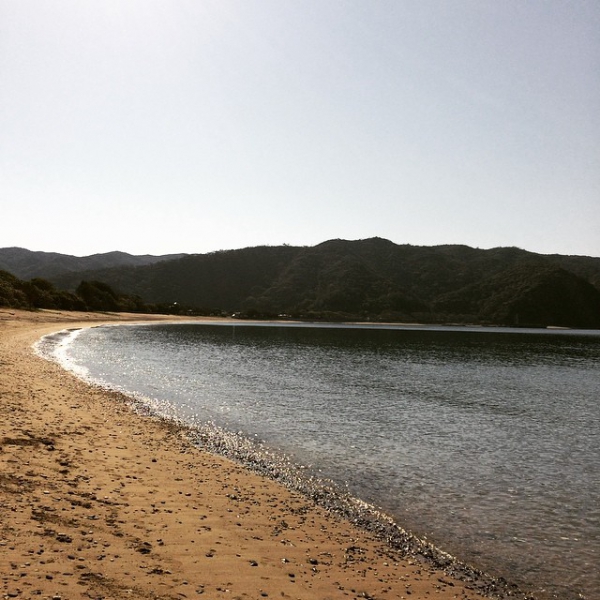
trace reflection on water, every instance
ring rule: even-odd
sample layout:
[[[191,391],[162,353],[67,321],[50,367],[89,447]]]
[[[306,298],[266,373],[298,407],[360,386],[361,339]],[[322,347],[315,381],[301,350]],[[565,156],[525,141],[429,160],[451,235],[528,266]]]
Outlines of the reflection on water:
[[[195,423],[210,421],[260,439],[387,511],[405,526],[469,562],[538,591],[541,597],[574,597],[580,589],[590,598],[599,597],[600,531],[600,336],[557,332],[472,331],[465,329],[392,329],[195,324],[97,328],[83,331],[65,351],[69,359],[88,369],[91,377],[155,399],[173,414]]]

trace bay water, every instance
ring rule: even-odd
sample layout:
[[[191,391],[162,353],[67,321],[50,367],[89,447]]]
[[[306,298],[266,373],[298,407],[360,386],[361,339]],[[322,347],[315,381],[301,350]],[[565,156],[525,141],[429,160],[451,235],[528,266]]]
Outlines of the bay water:
[[[105,326],[63,333],[44,340],[40,349],[86,379],[134,396],[158,413],[198,427],[210,422],[222,429],[258,441],[356,497],[377,506],[405,528],[473,566],[516,583],[539,598],[600,598],[600,332],[477,328],[214,322],[206,323]]]

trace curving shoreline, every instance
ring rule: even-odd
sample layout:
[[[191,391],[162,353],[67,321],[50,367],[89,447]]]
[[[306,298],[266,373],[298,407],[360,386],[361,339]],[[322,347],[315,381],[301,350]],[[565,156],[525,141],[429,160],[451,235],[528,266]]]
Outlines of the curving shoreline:
[[[200,440],[209,453],[192,444],[187,430],[159,419],[144,417],[130,410],[128,398],[87,385],[55,364],[34,356],[30,345],[43,335],[62,328],[113,322],[177,319],[136,315],[96,315],[42,311],[34,313],[0,309],[0,411],[3,423],[0,438],[0,589],[10,597],[116,598],[183,597],[239,598],[281,597],[286,598],[441,598],[524,597],[506,582],[493,580],[405,532],[373,510],[320,485],[313,487],[291,474],[297,489],[256,455],[236,456],[235,444],[220,452],[218,438]]]

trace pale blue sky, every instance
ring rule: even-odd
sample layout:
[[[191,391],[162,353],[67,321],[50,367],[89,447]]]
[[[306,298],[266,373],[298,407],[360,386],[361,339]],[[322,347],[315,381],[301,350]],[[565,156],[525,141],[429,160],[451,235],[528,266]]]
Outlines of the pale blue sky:
[[[0,245],[84,255],[118,249],[136,254],[193,253],[266,244],[312,245],[331,238],[359,239],[375,236],[417,245],[460,243],[477,247],[514,246],[543,253],[600,255],[600,2],[591,0],[0,0]]]

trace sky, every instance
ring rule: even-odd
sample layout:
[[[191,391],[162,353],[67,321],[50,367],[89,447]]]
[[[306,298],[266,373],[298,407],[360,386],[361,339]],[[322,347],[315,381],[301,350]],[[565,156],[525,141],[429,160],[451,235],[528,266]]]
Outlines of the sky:
[[[314,245],[329,239],[386,238],[396,243],[417,245],[462,244],[482,248],[513,246],[540,253],[600,256],[600,2],[591,0],[155,0],[0,0],[0,247],[14,246],[81,256],[116,250],[137,254],[200,253],[262,245]]]

